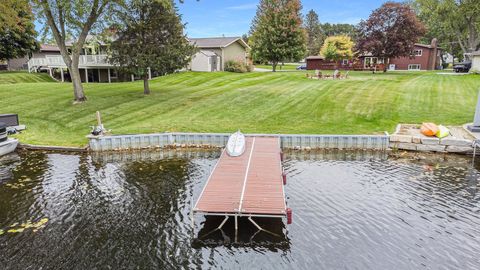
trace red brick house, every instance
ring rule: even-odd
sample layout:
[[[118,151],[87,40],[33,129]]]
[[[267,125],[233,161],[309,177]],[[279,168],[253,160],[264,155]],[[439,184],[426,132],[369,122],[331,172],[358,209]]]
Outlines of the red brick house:
[[[386,67],[390,70],[432,70],[441,69],[442,62],[441,57],[442,53],[442,49],[437,46],[437,40],[433,39],[431,45],[419,44],[415,44],[411,56],[386,59],[369,54],[359,56],[353,60],[346,59],[342,61],[335,62],[327,61],[321,56],[311,56],[306,58],[307,66],[307,70],[329,70],[333,69],[356,70],[370,70],[376,67],[378,71]]]

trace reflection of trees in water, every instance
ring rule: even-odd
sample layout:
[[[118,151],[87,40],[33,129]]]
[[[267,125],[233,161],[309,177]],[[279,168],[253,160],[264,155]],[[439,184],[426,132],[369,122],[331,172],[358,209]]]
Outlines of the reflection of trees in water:
[[[129,261],[135,261],[135,265],[143,265],[151,268],[152,259],[156,263],[155,267],[188,267],[189,261],[193,256],[190,246],[188,214],[190,209],[190,201],[186,191],[190,182],[190,165],[188,159],[164,159],[156,160],[135,161],[121,164],[119,167],[127,184],[126,186],[134,197],[128,206],[129,210],[121,224],[127,224],[128,230],[121,237],[131,238],[124,242],[123,249],[132,249],[131,253],[135,256],[130,256]],[[148,247],[145,251],[139,254],[135,249]]]
[[[0,180],[0,225],[4,225],[3,222],[7,222],[6,218],[27,215],[27,213],[18,213],[20,212],[28,210],[35,200],[32,190],[34,188],[39,184],[48,168],[48,161],[44,152],[38,152],[21,151],[17,154],[12,154],[2,158],[0,165],[2,169],[0,173],[5,177]],[[19,196],[23,197],[21,201],[13,198]]]

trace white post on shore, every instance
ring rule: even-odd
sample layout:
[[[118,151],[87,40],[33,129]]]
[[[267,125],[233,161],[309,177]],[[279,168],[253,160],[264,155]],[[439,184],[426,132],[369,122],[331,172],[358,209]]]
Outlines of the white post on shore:
[[[63,68],[60,68],[61,77],[61,81],[64,82],[64,72]]]
[[[85,68],[85,79],[86,83],[90,82],[88,80],[88,70],[89,69]]]
[[[149,66],[148,71],[148,75],[150,81],[152,78],[151,70]]]
[[[108,82],[111,83],[111,77],[110,72],[110,68],[108,68]]]
[[[468,126],[468,129],[473,132],[480,132],[480,90],[477,99],[477,103],[474,117],[474,121],[473,124]]]
[[[98,70],[98,81],[100,84],[101,80],[101,74],[100,69],[96,69]]]
[[[101,115],[99,111],[96,111],[97,126],[101,128],[102,130],[103,133],[104,127],[101,120]]]
[[[52,68],[49,68],[49,73],[50,77],[52,77],[53,79]]]
[[[135,75],[131,74],[131,81],[134,82],[134,76]]]

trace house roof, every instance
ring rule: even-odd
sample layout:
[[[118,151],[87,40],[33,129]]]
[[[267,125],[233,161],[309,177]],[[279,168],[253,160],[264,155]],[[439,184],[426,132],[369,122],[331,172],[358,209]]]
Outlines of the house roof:
[[[306,60],[324,60],[324,57],[320,56],[310,56],[306,57]]]
[[[94,35],[88,34],[85,40],[85,45],[86,45],[90,42],[94,41],[101,45],[106,45],[106,43],[101,37],[101,36]],[[66,46],[73,46],[74,40],[67,40],[65,43]],[[118,37],[114,36],[113,36],[109,38],[113,40],[114,40]]]
[[[241,37],[213,37],[211,38],[189,38],[190,43],[195,45],[200,48],[225,48],[238,41],[244,48],[249,48],[249,47]]]
[[[45,44],[41,44],[40,47],[40,51],[51,52],[58,52],[60,51],[59,47],[55,45]]]

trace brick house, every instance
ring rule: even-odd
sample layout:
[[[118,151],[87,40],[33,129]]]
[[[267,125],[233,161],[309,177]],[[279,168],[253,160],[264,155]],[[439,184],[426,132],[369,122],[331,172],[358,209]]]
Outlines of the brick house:
[[[378,71],[382,69],[386,66],[389,70],[432,70],[441,69],[442,61],[441,57],[442,53],[442,49],[437,46],[437,40],[433,39],[430,45],[420,44],[419,43],[415,44],[411,55],[406,57],[392,58],[388,59],[369,54],[361,55],[352,60],[345,59],[337,62],[332,62],[326,61],[322,56],[311,56],[306,58],[307,64],[307,70],[313,70],[317,69],[324,70],[334,69],[355,70],[370,70],[376,67]]]
[[[381,64],[386,65],[389,70],[432,70],[441,69],[442,61],[441,57],[442,53],[442,49],[438,47],[436,39],[433,39],[430,45],[420,44],[419,43],[415,44],[411,55],[406,57],[402,57],[386,59],[369,55],[361,56],[360,58],[363,65],[366,70],[376,64]]]

